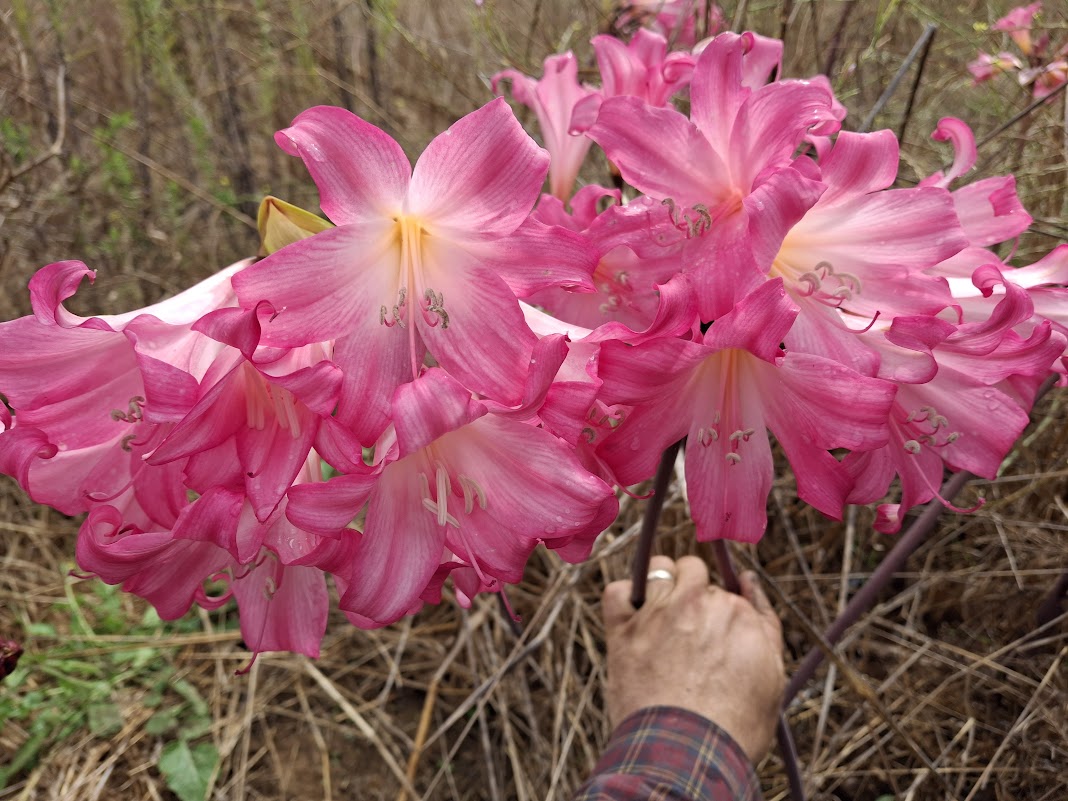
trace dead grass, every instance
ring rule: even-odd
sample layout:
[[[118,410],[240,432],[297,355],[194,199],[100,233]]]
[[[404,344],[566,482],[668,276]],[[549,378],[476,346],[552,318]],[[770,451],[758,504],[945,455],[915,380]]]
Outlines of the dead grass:
[[[183,733],[218,750],[212,798],[439,799],[565,799],[589,772],[609,731],[602,712],[603,636],[597,600],[605,581],[625,576],[641,504],[631,503],[588,563],[573,567],[538,553],[510,598],[524,620],[518,636],[492,599],[479,599],[469,613],[449,603],[382,631],[362,632],[335,620],[318,661],[267,654],[246,677],[233,675],[247,660],[226,610],[167,627],[146,620],[143,603],[67,579],[77,522],[33,505],[6,479],[0,492],[0,633],[25,643],[28,674],[16,691],[0,685],[0,701],[21,702],[31,713],[0,721],[0,770],[38,736],[37,758],[13,774],[0,799],[173,799],[158,766],[165,747]],[[62,258],[80,257],[100,272],[91,303],[111,309],[140,307],[255,250],[249,214],[265,191],[314,208],[314,187],[297,164],[275,150],[269,135],[309,104],[343,103],[384,127],[414,156],[438,129],[488,99],[487,77],[507,63],[535,73],[543,55],[569,45],[588,58],[587,38],[608,19],[599,2],[575,8],[559,0],[416,3],[180,0],[173,3],[16,0],[0,17],[0,136],[8,168],[17,170],[56,147],[55,154],[0,189],[0,314],[6,319],[28,311],[24,285],[36,267]],[[814,799],[1061,800],[1068,783],[1068,624],[1065,614],[1033,633],[1035,608],[1066,565],[1068,413],[1063,393],[1054,392],[1034,411],[1035,424],[996,481],[972,481],[965,494],[987,497],[982,511],[967,517],[947,515],[872,613],[846,635],[835,670],[824,668],[789,711]],[[925,139],[940,115],[961,115],[983,136],[1028,103],[1008,81],[972,90],[963,69],[981,40],[971,23],[994,20],[1006,5],[821,0],[783,8],[772,2],[749,4],[747,19],[760,32],[787,35],[787,75],[809,74],[824,66],[838,22],[847,11],[833,77],[852,119],[863,118],[928,21],[941,25],[904,136],[903,179],[921,177],[949,156]],[[757,548],[737,550],[738,561],[761,565],[779,601],[793,658],[811,646],[808,628],[822,629],[894,541],[872,532],[869,508],[835,524],[797,503],[788,474],[775,485],[770,531]],[[982,149],[981,176],[1014,169],[1038,230],[1021,243],[1021,258],[1043,252],[1064,237],[1068,217],[1063,119],[1058,105],[1040,109]],[[77,681],[101,680],[75,668],[102,671],[116,725],[66,725],[54,699],[69,699]],[[668,554],[701,553],[676,486],[666,505],[659,548]],[[767,799],[785,798],[785,776],[773,755],[760,768]],[[908,80],[875,124],[900,128]],[[57,108],[56,75],[61,66],[67,77],[64,113]]]

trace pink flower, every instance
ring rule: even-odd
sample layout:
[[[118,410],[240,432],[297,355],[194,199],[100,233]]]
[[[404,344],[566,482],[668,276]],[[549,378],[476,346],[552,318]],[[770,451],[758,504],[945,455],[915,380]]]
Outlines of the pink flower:
[[[366,523],[344,579],[341,608],[383,625],[417,609],[443,563],[457,559],[471,568],[485,587],[497,586],[493,582],[518,582],[528,556],[540,541],[573,562],[587,557],[594,539],[615,517],[619,505],[609,486],[581,468],[568,446],[544,430],[493,414],[444,371],[433,367],[415,381],[399,386],[393,399],[395,440],[380,442],[376,450],[390,453],[379,466],[380,476],[365,470],[336,477],[323,484],[301,485],[290,491],[288,517],[301,528],[329,531],[347,523],[367,502]]]
[[[589,239],[599,257],[592,276],[595,292],[573,292],[556,286],[533,294],[523,299],[546,310],[560,321],[588,329],[594,329],[609,321],[617,321],[635,331],[646,329],[656,316],[661,300],[657,285],[666,283],[679,271],[682,239],[671,225],[665,208],[644,198],[637,198],[625,207],[618,205],[619,193],[592,184],[579,190],[571,201],[572,214],[568,214],[560,200],[544,195],[534,214],[535,218],[580,232]],[[659,231],[669,235],[675,246],[657,246],[651,239]],[[606,197],[616,201],[601,213],[597,214],[597,203]],[[635,217],[642,218],[642,224],[632,224]],[[582,336],[570,333],[572,340]]]
[[[501,94],[500,83],[504,80],[511,81],[512,93],[515,99],[535,112],[544,145],[550,156],[549,174],[551,194],[565,202],[570,196],[585,157],[592,143],[587,137],[572,133],[572,118],[575,108],[587,98],[596,95],[596,91],[580,85],[577,79],[577,61],[571,52],[545,58],[542,78],[537,81],[513,69],[503,70],[492,77],[492,88],[495,94]]]
[[[146,388],[128,330],[131,325],[152,324],[164,331],[150,351],[163,359],[165,353],[181,353],[192,339],[191,324],[201,315],[235,300],[230,289],[230,277],[248,262],[239,262],[167,301],[126,314],[85,318],[72,314],[63,305],[84,277],[96,277],[82,262],[66,261],[43,267],[29,283],[34,315],[0,324],[0,390],[15,410],[14,428],[0,435],[1,448],[8,453],[4,472],[13,472],[34,499],[72,515],[87,511],[91,505],[123,492],[142,472],[142,455],[150,451],[165,432],[160,419],[146,419]]]
[[[981,51],[977,58],[966,66],[972,75],[976,84],[984,82],[1001,73],[1016,71],[1022,69],[1023,65],[1013,54],[1006,52],[998,53],[996,57]]]
[[[246,494],[260,522],[269,518],[304,465],[317,438],[321,421],[333,413],[341,385],[342,373],[329,359],[329,343],[301,346],[259,361],[253,347],[259,336],[258,310],[225,309],[208,314],[193,327],[207,342],[190,343],[188,353],[198,349],[208,355],[183,369],[148,358],[141,360],[150,410],[160,416],[168,403],[155,400],[172,395],[168,411],[173,427],[146,458],[149,465],[162,465],[188,459],[184,481],[189,488],[204,494],[212,487],[227,486]],[[139,348],[155,334],[151,325],[136,321],[127,329]],[[185,406],[174,403],[174,386],[189,383]],[[228,343],[232,346],[212,348],[213,340]]]
[[[823,84],[785,80],[763,85],[774,65],[752,35],[720,34],[701,53],[692,78],[690,121],[672,109],[652,107],[631,96],[606,99],[588,135],[601,145],[628,183],[669,206],[678,228],[692,240],[682,260],[697,290],[702,320],[713,320],[728,312],[736,301],[765,279],[768,262],[760,263],[761,252],[774,256],[773,242],[817,200],[823,189],[805,164],[795,164],[794,153],[808,134],[828,135],[840,127],[832,96]]]
[[[705,13],[706,4],[701,0],[628,0],[616,22],[616,27],[622,29],[634,24],[649,25],[651,29],[665,37],[673,46],[688,48],[696,43],[697,15]],[[714,3],[710,9],[709,25],[705,35],[713,35],[721,29],[724,23],[723,11]]]
[[[949,508],[957,508],[937,494],[945,466],[991,478],[1029,420],[1026,411],[1037,387],[1065,348],[1065,338],[1046,321],[1026,327],[1026,337],[1014,331],[1033,316],[1033,308],[1026,292],[1005,280],[995,266],[977,269],[974,284],[986,296],[1000,288],[1000,299],[981,320],[956,326],[936,317],[899,317],[880,333],[873,331],[864,337],[882,351],[882,374],[898,382],[898,392],[889,416],[890,438],[885,447],[847,455],[842,464],[857,481],[849,502],[869,503],[883,496],[896,473],[901,479],[901,502],[880,506],[876,529],[885,533],[897,532],[907,509],[937,497]],[[1020,398],[1020,389],[1030,397]]]
[[[264,651],[285,650],[317,657],[330,603],[323,570],[312,564],[324,549],[328,554],[339,546],[333,541],[296,530],[280,510],[264,524],[258,523],[244,497],[224,489],[214,489],[192,502],[188,502],[167,524],[146,527],[136,520],[145,518],[132,501],[94,507],[80,528],[77,545],[77,564],[109,584],[121,584],[123,590],[141,596],[153,604],[163,619],[173,620],[185,614],[194,602],[207,609],[217,608],[233,597],[237,600],[243,640],[254,655]],[[210,581],[226,582],[223,591],[209,597],[203,586]],[[311,537],[316,541],[305,546],[311,557],[297,551]]]
[[[956,189],[952,193],[954,209],[971,246],[989,246],[1020,236],[1030,225],[1032,220],[1017,196],[1014,177],[1010,175],[983,179]],[[957,118],[947,117],[940,120],[931,138],[940,142],[951,142],[955,153],[954,160],[948,172],[939,171],[920,181],[920,186],[934,186],[949,188],[952,183],[972,169],[978,156],[973,132],[967,124]]]
[[[828,516],[839,518],[853,483],[828,450],[842,447],[865,451],[883,446],[888,436],[886,417],[896,390],[891,383],[864,376],[832,360],[803,353],[784,352],[781,345],[797,314],[797,308],[787,297],[780,279],[764,282],[695,340],[657,339],[632,348],[614,342],[604,343],[597,373],[603,381],[602,401],[629,405],[634,408],[599,452],[623,483],[635,483],[652,475],[661,450],[687,435],[686,479],[699,540],[726,538],[751,542],[760,539],[766,526],[766,503],[774,472],[767,430],[775,435],[795,470],[799,496]]]
[[[595,257],[581,236],[527,220],[547,168],[548,157],[522,130],[504,100],[497,100],[460,120],[430,144],[412,172],[398,144],[381,131],[342,109],[319,107],[304,112],[275,139],[289,152],[302,157],[319,187],[323,209],[337,226],[273,253],[234,278],[234,287],[246,310],[266,300],[278,312],[263,327],[263,344],[288,348],[336,339],[332,358],[345,374],[337,416],[363,442],[371,444],[388,425],[393,389],[418,375],[427,353],[472,390],[509,405],[518,403],[523,392],[535,337],[525,325],[516,297],[556,284],[593,289],[589,279]]]
[[[930,187],[890,189],[898,174],[898,142],[889,130],[866,134],[841,132],[833,145],[819,148],[820,183],[826,187],[816,202],[791,226],[786,218],[781,235],[770,238],[767,254],[757,261],[769,264],[768,277],[782,276],[785,287],[802,311],[785,341],[788,348],[832,358],[868,375],[875,375],[878,358],[855,334],[879,315],[888,319],[897,314],[935,314],[952,302],[944,282],[923,273],[968,245],[957,219],[951,195],[945,189]],[[776,208],[769,206],[766,214],[773,216]]]
[[[592,40],[598,63],[602,85],[600,91],[586,96],[575,104],[570,124],[571,132],[585,132],[594,122],[603,99],[618,96],[629,96],[638,98],[653,106],[666,106],[673,95],[689,84],[695,61],[689,53],[677,52],[668,53],[668,44],[662,35],[640,28],[626,46],[617,37],[606,35],[595,36]]]
[[[1028,5],[1013,8],[1008,14],[996,21],[992,27],[993,30],[1007,32],[1025,56],[1031,55],[1032,49],[1032,43],[1030,33],[1034,18],[1042,8],[1042,2],[1035,2]]]

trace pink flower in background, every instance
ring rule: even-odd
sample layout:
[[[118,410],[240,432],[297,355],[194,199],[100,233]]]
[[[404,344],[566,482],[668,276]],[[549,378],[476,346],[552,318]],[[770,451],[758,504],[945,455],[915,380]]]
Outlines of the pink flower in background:
[[[992,27],[993,30],[1006,32],[1025,56],[1031,56],[1033,48],[1031,37],[1031,30],[1034,18],[1040,11],[1042,7],[1042,2],[1035,2],[1028,5],[1013,8],[1008,14],[996,21]]]
[[[673,47],[690,48],[696,43],[698,15],[705,13],[707,5],[703,0],[626,0],[615,24],[618,29],[623,29],[633,25],[648,25],[650,29],[664,36]],[[710,15],[706,36],[715,35],[723,26],[724,22],[723,11],[713,3],[709,9]]]
[[[1022,69],[1022,63],[1013,54],[1003,51],[994,56],[981,51],[977,58],[966,66],[972,75],[976,84],[987,81],[999,74],[1016,71]]]
[[[589,289],[595,257],[582,237],[528,221],[548,165],[548,156],[523,132],[504,100],[497,100],[460,120],[430,144],[412,171],[398,144],[381,131],[341,108],[317,107],[304,112],[276,140],[290,153],[301,156],[319,186],[323,210],[337,226],[295,243],[263,259],[233,279],[241,304],[249,310],[265,300],[278,312],[262,327],[264,345],[289,348],[334,339],[333,360],[345,374],[337,416],[364,444],[374,442],[389,422],[389,399],[397,386],[418,376],[427,353],[472,390],[509,405],[520,402],[535,338],[525,324],[515,296],[558,284]]]
[[[636,97],[653,106],[665,106],[675,94],[689,84],[695,62],[691,54],[683,52],[668,52],[668,44],[662,35],[640,28],[626,46],[617,37],[606,35],[595,36],[591,41],[595,51],[602,84],[600,90],[581,99],[575,104],[570,124],[571,132],[585,132],[596,120],[598,109],[605,98],[620,96]]]
[[[589,97],[596,95],[596,90],[580,85],[577,78],[578,64],[571,52],[545,58],[542,79],[536,80],[513,69],[505,70],[493,76],[491,84],[494,93],[501,94],[500,83],[506,80],[510,81],[512,94],[516,101],[535,111],[544,146],[550,155],[549,174],[551,194],[563,201],[569,198],[583,162],[592,142],[584,136],[572,134],[572,117],[576,106]]]
[[[1032,95],[1036,100],[1047,97],[1068,81],[1068,43],[1050,57],[1050,37],[1048,32],[1041,33],[1036,40],[1032,38],[1034,18],[1041,10],[1041,1],[1014,8],[1005,16],[995,22],[991,30],[1007,33],[1019,50],[1023,58],[1018,58],[1010,52],[1000,52],[996,57],[980,51],[977,59],[967,65],[976,84],[986,81],[1000,73],[1014,73],[1021,87],[1032,87]]]

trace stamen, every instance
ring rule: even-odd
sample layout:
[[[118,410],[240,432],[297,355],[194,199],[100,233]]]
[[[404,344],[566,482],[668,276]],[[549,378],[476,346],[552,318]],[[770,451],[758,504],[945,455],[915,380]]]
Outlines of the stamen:
[[[425,292],[424,296],[423,315],[425,321],[432,327],[436,326],[440,320],[442,330],[446,330],[449,325],[450,319],[448,314],[443,307],[443,295],[428,288]],[[429,315],[436,314],[440,319],[435,319]]]
[[[725,459],[732,464],[736,464],[742,462],[742,457],[737,453],[732,451],[725,454]]]
[[[451,485],[447,471],[444,465],[439,461],[436,462],[436,496],[438,508],[437,513],[438,524],[444,526],[447,520],[448,516],[447,502],[448,494],[451,490]]]
[[[400,287],[398,294],[398,302],[392,308],[391,315],[388,320],[386,315],[390,313],[385,305],[380,306],[380,324],[390,327],[397,325],[402,329],[406,327],[405,319],[406,303],[406,297],[407,291],[406,287]]]
[[[907,452],[914,455],[919,454],[922,448],[921,444],[916,439],[911,439],[904,442],[904,447]]]
[[[143,418],[143,410],[142,406],[146,401],[145,397],[141,396],[133,396],[129,401],[127,411],[115,409],[110,412],[111,419],[117,422],[122,422],[133,423],[140,422]]]
[[[487,505],[485,492],[475,480],[465,475],[460,475],[459,479],[462,489],[464,497],[464,508],[465,514],[470,514],[473,510],[476,499],[480,509],[485,510]]]

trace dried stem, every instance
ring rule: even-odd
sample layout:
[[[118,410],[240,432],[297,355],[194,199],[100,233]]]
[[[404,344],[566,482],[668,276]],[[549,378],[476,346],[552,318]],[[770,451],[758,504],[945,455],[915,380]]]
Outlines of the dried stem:
[[[676,459],[682,440],[666,448],[663,454],[654,479],[653,493],[648,502],[643,519],[636,552],[632,564],[632,585],[631,604],[636,609],[641,608],[645,601],[647,579],[654,541],[664,500],[674,469]]]

